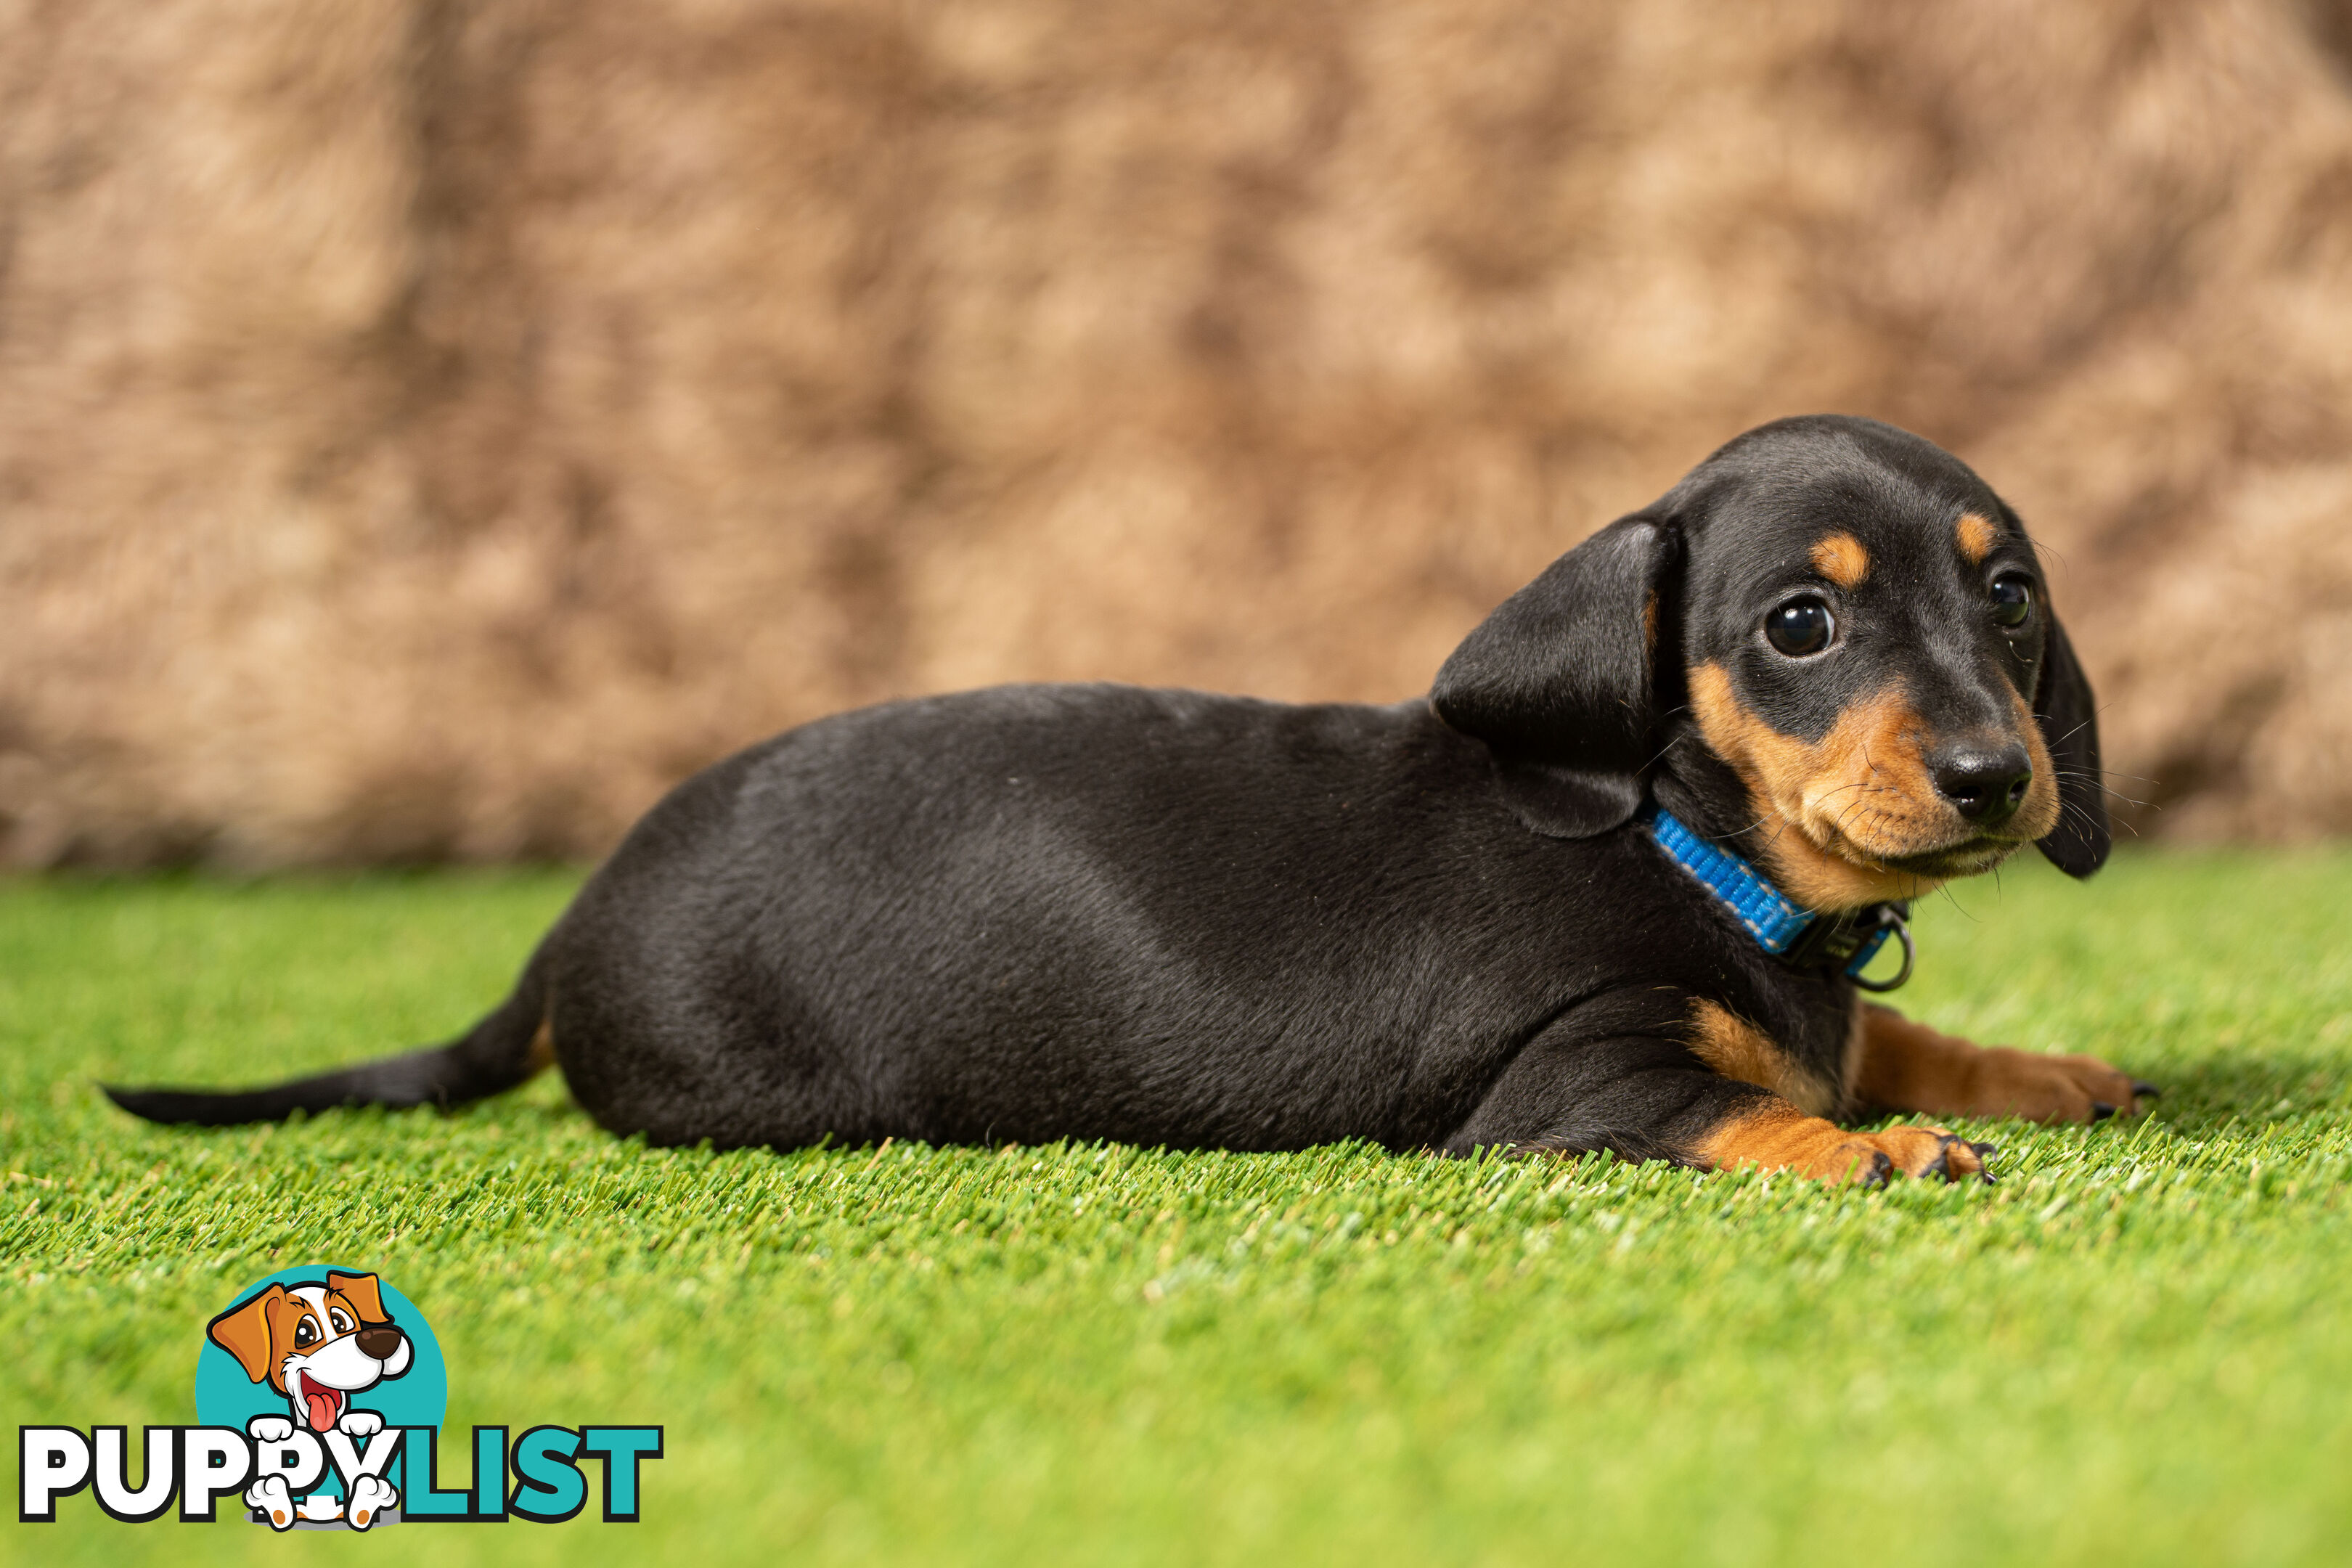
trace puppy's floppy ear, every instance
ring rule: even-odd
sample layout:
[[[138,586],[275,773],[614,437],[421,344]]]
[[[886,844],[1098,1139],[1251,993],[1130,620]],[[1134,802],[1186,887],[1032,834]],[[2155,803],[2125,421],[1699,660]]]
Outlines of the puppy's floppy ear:
[[[2106,862],[2111,847],[2093,693],[2060,622],[2053,614],[2048,616],[2043,658],[2032,709],[2058,775],[2056,784],[2062,809],[2057,826],[2037,845],[2046,858],[2073,878],[2087,878]]]
[[[207,1337],[236,1358],[252,1383],[260,1383],[270,1373],[273,1356],[269,1320],[271,1309],[288,1295],[282,1286],[274,1283],[266,1289],[212,1320],[207,1328]]]
[[[391,1321],[382,1305],[378,1277],[373,1275],[351,1276],[330,1271],[325,1277],[329,1291],[342,1295],[357,1309],[360,1321],[364,1323],[379,1323]]]
[[[1556,837],[1586,837],[1621,826],[1640,807],[1643,792],[1640,775],[1654,752],[1654,672],[1667,577],[1679,558],[1679,535],[1646,512],[1612,522],[1570,551],[1494,611],[1454,652],[1440,671],[1431,698],[1438,714],[1452,728],[1486,742],[1501,764],[1506,795],[1529,825]]]

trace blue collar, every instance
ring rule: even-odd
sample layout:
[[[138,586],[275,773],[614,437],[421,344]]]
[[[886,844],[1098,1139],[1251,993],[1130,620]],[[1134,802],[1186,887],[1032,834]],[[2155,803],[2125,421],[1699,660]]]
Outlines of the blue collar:
[[[1652,805],[1643,822],[1660,847],[1710,891],[1766,952],[1795,967],[1810,970],[1839,970],[1867,991],[1895,989],[1910,978],[1914,952],[1906,922],[1908,903],[1880,903],[1855,911],[1823,915],[1791,902],[1747,860],[1702,837],[1664,808]],[[1900,938],[1906,953],[1902,971],[1890,982],[1869,982],[1859,977],[1891,933]]]

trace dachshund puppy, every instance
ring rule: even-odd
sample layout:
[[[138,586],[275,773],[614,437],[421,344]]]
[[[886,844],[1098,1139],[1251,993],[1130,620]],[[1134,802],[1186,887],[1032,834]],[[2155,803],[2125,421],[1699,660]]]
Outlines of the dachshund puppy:
[[[1732,440],[1653,504],[1601,530],[1498,607],[1444,664],[1431,696],[1390,706],[1304,705],[1105,685],[1012,687],[893,703],[808,723],[683,783],[640,822],[541,943],[507,1002],[452,1045],[250,1092],[109,1091],[142,1117],[215,1125],[352,1103],[450,1105],[507,1089],[551,1062],[602,1125],[663,1143],[1117,1142],[1276,1151],[1357,1137],[1400,1150],[1610,1151],[1706,1167],[1781,1167],[1830,1181],[1984,1174],[1986,1152],[1931,1124],[1859,1133],[1839,1124],[1885,1111],[2093,1121],[2155,1091],[2096,1060],[1978,1048],[1863,1003],[1855,974],[1916,898],[2032,846],[2079,879],[2109,852],[2092,701],[2019,517],[1966,466],[1925,440],[1871,420],[1783,419]]]

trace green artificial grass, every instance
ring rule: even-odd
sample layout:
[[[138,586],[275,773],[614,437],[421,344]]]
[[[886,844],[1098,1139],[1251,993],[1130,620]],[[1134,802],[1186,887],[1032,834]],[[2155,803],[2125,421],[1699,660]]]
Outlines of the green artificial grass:
[[[646,1468],[643,1524],[489,1525],[273,1539],[248,1523],[115,1525],[82,1493],[53,1526],[0,1525],[0,1551],[23,1561],[298,1559],[753,1562],[1169,1563],[1243,1561],[1810,1563],[1849,1554],[1970,1563],[2319,1563],[2352,1555],[2352,854],[2129,854],[2086,888],[2022,867],[1924,907],[1911,1013],[1977,1038],[2098,1053],[2168,1089],[2152,1118],[2091,1128],[1968,1123],[2003,1148],[1997,1188],[1900,1183],[1880,1194],[1588,1160],[1453,1163],[1344,1146],[1285,1156],[1176,1154],[1118,1146],[710,1153],[616,1142],[571,1108],[555,1077],[461,1114],[341,1112],[284,1126],[194,1133],[141,1126],[102,1102],[92,1080],[251,1081],[450,1036],[493,1003],[574,879],[544,872],[286,880],[0,883],[0,1403],[14,1423],[187,1422],[202,1324],[251,1279],[319,1258],[372,1263],[429,1313],[452,1373],[449,1423],[660,1422],[668,1454]]]

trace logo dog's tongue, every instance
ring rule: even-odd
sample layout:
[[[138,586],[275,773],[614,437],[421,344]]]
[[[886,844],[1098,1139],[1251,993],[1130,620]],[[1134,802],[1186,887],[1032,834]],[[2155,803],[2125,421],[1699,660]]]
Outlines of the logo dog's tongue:
[[[341,1398],[339,1391],[319,1386],[304,1375],[302,1379],[302,1397],[308,1409],[310,1426],[316,1431],[325,1433],[333,1427]]]

